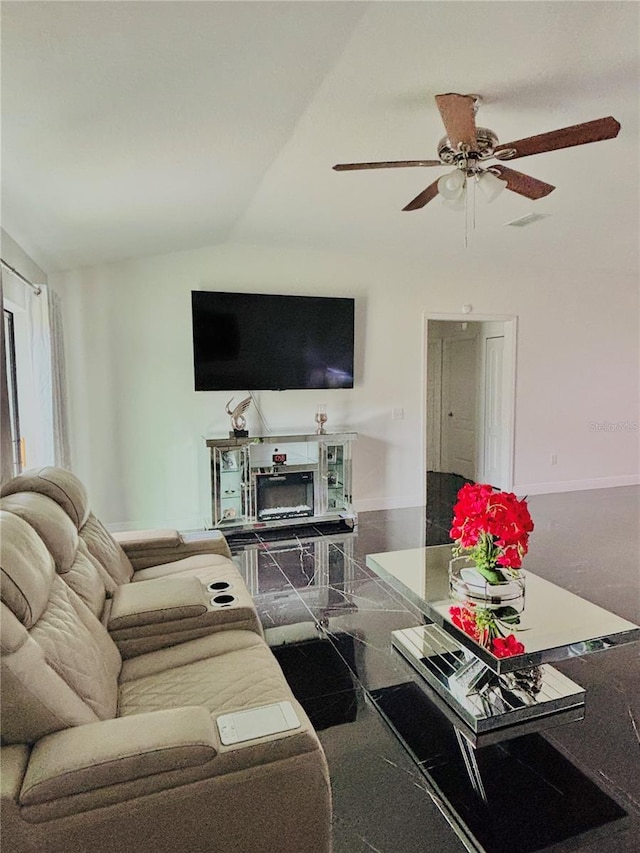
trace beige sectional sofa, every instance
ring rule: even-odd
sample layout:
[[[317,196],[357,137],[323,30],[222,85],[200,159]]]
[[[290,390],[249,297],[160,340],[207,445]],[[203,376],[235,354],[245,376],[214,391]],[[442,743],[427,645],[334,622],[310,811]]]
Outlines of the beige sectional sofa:
[[[331,847],[331,800],[327,767],[320,743],[302,707],[297,703],[264,639],[254,606],[222,536],[188,542],[172,530],[122,535],[119,543],[91,513],[85,489],[77,478],[63,469],[47,468],[23,474],[3,486],[0,513],[2,556],[1,596],[2,706],[2,840],[14,852],[127,851],[241,853],[327,853]],[[216,722],[220,715],[289,702],[298,724],[286,731],[224,745]]]

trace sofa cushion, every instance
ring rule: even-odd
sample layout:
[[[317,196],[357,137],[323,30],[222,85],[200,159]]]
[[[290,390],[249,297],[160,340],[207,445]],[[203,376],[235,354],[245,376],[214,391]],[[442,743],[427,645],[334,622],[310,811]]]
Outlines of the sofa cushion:
[[[135,582],[175,576],[185,577],[192,575],[203,581],[226,580],[244,584],[241,574],[231,560],[218,554],[202,554],[136,571],[132,579]]]
[[[73,563],[69,571],[61,575],[62,579],[70,586],[96,616],[102,622],[107,604],[107,596],[112,596],[118,588],[118,586],[93,556],[89,552],[85,543],[79,539],[78,549]]]
[[[67,514],[54,500],[36,492],[24,491],[0,498],[0,508],[25,520],[36,532],[45,544],[55,563],[55,569],[87,605],[99,619],[104,609],[105,597],[107,593],[112,594],[117,585],[95,559],[90,556],[86,546],[79,537],[75,526]]]
[[[48,663],[40,646],[34,641],[8,608],[2,603],[2,673],[0,679],[2,714],[2,742],[7,744],[18,743],[31,743],[52,732],[97,721],[98,717],[80,697]]]
[[[40,537],[25,519],[1,509],[2,553],[1,594],[3,606],[9,611],[0,626],[2,634],[3,698],[9,697],[10,716],[6,721],[3,713],[3,738],[21,737],[28,742],[36,739],[46,732],[115,715],[117,702],[117,679],[121,664],[119,652],[103,625],[55,571],[53,558]],[[24,718],[20,716],[20,702],[24,705]]]
[[[291,692],[272,653],[264,641],[253,632],[229,630],[155,652],[124,662],[120,679],[119,716],[188,705],[203,705],[214,715],[292,699]]]
[[[50,583],[43,584],[48,590],[48,599],[40,617],[28,632],[9,605],[3,599],[1,620],[2,672],[0,686],[2,693],[2,738],[5,743],[31,743],[48,733],[114,716],[117,697],[117,678],[120,668],[120,657],[116,647],[104,628],[60,577],[54,575]],[[6,558],[9,523],[2,517],[3,558]],[[8,518],[22,525],[27,523],[7,513]],[[38,535],[27,526],[33,536]]]
[[[0,509],[0,518],[2,525],[2,570],[0,582],[0,593],[2,601],[28,630],[35,625],[47,606],[51,586],[55,576],[54,561],[43,542],[27,521],[11,513]]]
[[[41,494],[27,491],[23,491],[1,498],[0,508],[21,517],[31,525],[44,542],[54,559],[57,571],[63,573],[69,570],[74,561],[78,545],[78,536],[77,529],[65,511],[53,500]]]
[[[43,651],[46,661],[93,711],[100,720],[115,716],[117,703],[117,679],[121,665],[120,655],[114,642],[103,625],[99,622],[78,597],[60,578],[56,577],[51,586],[47,607],[36,625],[31,629],[30,634]]]
[[[5,484],[2,488],[1,495],[5,496],[24,491],[35,492],[49,497],[61,506],[78,530],[83,526],[89,514],[88,496],[85,487],[78,478],[66,469],[50,466],[26,470]]]
[[[114,539],[105,527],[93,513],[89,513],[86,521],[79,531],[82,539],[86,544],[90,553],[97,559],[117,584],[122,584],[130,581],[134,572],[130,561],[123,549]]]

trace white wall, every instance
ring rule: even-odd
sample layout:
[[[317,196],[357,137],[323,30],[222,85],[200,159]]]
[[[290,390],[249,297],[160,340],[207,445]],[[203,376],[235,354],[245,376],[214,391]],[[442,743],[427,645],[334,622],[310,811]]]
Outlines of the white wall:
[[[353,390],[260,392],[259,403],[272,430],[313,430],[316,403],[327,402],[330,428],[348,427],[360,433],[354,451],[354,494],[358,510],[423,504],[424,387],[422,330],[424,312],[458,313],[469,302],[477,313],[518,315],[515,489],[528,493],[638,482],[638,433],[630,430],[598,431],[589,424],[638,423],[638,290],[636,277],[611,276],[606,270],[526,269],[506,268],[498,260],[488,268],[477,263],[472,254],[453,254],[446,268],[436,270],[422,259],[342,255],[305,248],[286,249],[227,245],[50,275],[50,281],[64,299],[74,467],[89,489],[95,509],[107,523],[125,526],[170,524],[185,528],[204,524],[210,515],[208,463],[203,436],[225,435],[230,427],[224,408],[228,392],[193,392],[190,305],[191,289],[228,289],[356,297],[356,386]],[[247,414],[250,433],[261,432],[253,406]],[[392,420],[392,408],[404,408],[404,420]],[[552,452],[558,456],[558,465],[549,465]]]

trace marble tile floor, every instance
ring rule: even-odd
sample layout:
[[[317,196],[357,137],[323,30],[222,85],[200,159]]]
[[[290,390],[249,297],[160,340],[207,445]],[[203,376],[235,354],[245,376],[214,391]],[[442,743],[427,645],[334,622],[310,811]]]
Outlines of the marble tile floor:
[[[269,641],[295,693],[311,717],[328,756],[334,797],[334,853],[399,853],[475,851],[521,853],[580,850],[589,853],[636,853],[640,848],[640,643],[558,663],[555,667],[587,689],[586,719],[476,750],[489,802],[483,805],[469,781],[451,727],[426,696],[420,678],[391,647],[390,631],[420,623],[419,612],[364,565],[368,553],[418,547],[425,544],[425,507],[361,513],[356,532],[316,528],[281,533],[275,540],[254,533],[229,542],[257,603]],[[524,567],[634,622],[640,623],[640,487],[621,488],[530,497],[529,504],[535,526]],[[453,803],[474,833],[462,832],[446,802]]]
[[[458,492],[463,485],[471,481],[457,474],[428,471],[426,479],[426,545],[434,545],[447,544],[450,540],[449,534],[452,518],[452,508],[456,501]]]

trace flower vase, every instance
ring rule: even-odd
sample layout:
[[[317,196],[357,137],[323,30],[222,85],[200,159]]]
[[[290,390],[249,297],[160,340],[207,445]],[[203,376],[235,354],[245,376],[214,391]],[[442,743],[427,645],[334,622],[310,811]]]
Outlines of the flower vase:
[[[490,581],[484,577],[470,557],[462,556],[451,559],[449,565],[449,586],[451,598],[486,610],[497,610],[508,607],[520,614],[524,609],[525,603],[525,573],[521,570],[516,571],[495,567],[502,580]]]

